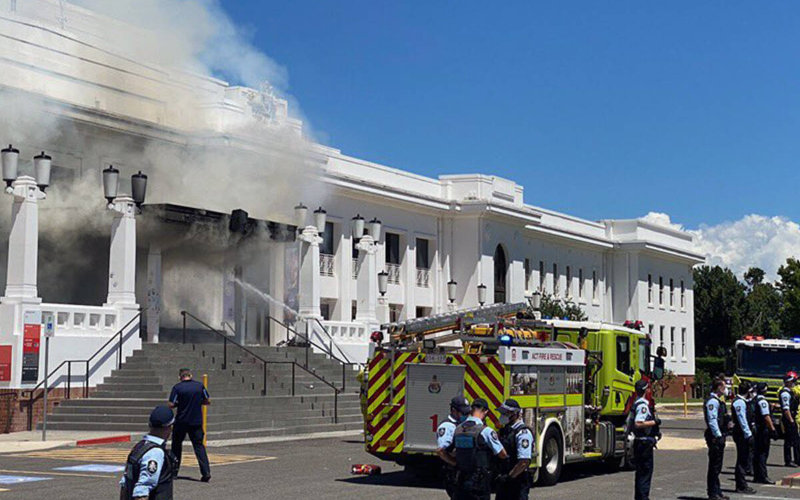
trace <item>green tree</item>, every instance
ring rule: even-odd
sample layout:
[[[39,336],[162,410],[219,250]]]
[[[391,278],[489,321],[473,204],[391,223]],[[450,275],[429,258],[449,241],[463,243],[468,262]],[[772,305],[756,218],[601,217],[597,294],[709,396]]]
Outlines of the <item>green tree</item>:
[[[783,305],[780,316],[781,328],[785,335],[795,335],[800,333],[800,261],[792,257],[787,259],[786,263],[779,268],[778,273],[780,280],[778,284],[778,288],[782,294],[783,301]]]
[[[584,311],[578,305],[571,301],[560,299],[550,294],[544,293],[541,298],[540,311],[543,317],[558,318],[566,318],[575,321],[584,321],[588,319]]]
[[[764,282],[765,272],[759,268],[750,268],[744,275],[747,291],[745,302],[745,314],[744,329],[746,333],[773,338],[781,336],[781,325],[782,295],[778,287],[768,282]]]
[[[726,351],[734,345],[736,339],[741,338],[743,332],[746,286],[739,281],[731,270],[717,266],[701,266],[693,269],[694,285],[695,328],[697,354],[702,357],[711,355],[722,356],[726,355]]]

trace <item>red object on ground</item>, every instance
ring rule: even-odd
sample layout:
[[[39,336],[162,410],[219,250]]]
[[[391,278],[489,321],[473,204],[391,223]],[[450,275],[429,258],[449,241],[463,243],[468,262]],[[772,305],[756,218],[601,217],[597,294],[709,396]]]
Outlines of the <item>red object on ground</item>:
[[[351,469],[351,474],[358,475],[377,475],[381,474],[381,467],[376,465],[364,464],[354,464]]]
[[[86,446],[108,444],[112,443],[129,442],[131,441],[131,435],[121,435],[119,436],[113,436],[101,438],[89,439],[84,440],[80,440],[76,442],[76,446]]]

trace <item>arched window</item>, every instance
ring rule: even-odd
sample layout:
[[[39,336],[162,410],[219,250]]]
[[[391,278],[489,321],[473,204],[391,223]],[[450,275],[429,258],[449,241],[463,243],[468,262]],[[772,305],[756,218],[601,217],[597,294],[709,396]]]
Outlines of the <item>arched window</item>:
[[[494,303],[506,303],[506,291],[507,261],[505,252],[501,245],[497,245],[494,255]]]

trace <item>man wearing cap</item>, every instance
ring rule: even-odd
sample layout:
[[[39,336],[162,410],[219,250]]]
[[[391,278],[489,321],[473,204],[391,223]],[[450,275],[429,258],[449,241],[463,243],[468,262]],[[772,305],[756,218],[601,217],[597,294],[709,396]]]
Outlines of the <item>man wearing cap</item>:
[[[449,497],[453,498],[455,492],[457,481],[457,474],[456,461],[452,453],[454,450],[453,439],[455,431],[458,425],[463,422],[470,412],[470,406],[468,401],[462,396],[456,396],[451,399],[450,408],[450,412],[446,420],[438,426],[436,435],[437,441],[437,454],[444,463],[444,479],[445,489]]]
[[[210,467],[204,443],[204,432],[202,426],[202,406],[210,404],[209,393],[202,383],[193,380],[192,372],[187,368],[181,368],[179,372],[180,382],[173,387],[169,399],[169,408],[177,408],[174,429],[172,437],[172,452],[176,455],[179,467],[182,455],[182,443],[188,434],[201,471],[201,481],[208,482],[211,478]]]
[[[757,492],[749,486],[746,479],[746,471],[749,458],[753,445],[753,437],[748,412],[748,403],[746,397],[750,391],[750,383],[746,381],[742,381],[738,388],[738,394],[731,405],[734,425],[732,434],[736,447],[737,452],[736,456],[735,473],[736,493],[753,494]]]
[[[800,462],[800,435],[798,435],[798,427],[795,419],[797,415],[799,404],[800,402],[792,390],[797,380],[797,374],[791,370],[784,376],[784,386],[778,393],[782,414],[782,424],[784,432],[784,462],[786,467],[797,467]]]
[[[654,448],[658,438],[657,431],[661,421],[654,415],[646,395],[650,385],[644,380],[638,380],[635,385],[636,394],[638,398],[632,406],[634,443],[633,447],[635,471],[635,500],[649,500],[650,489],[654,465]]]
[[[517,401],[513,399],[507,399],[497,410],[500,414],[500,422],[502,426],[499,433],[500,441],[508,455],[507,459],[501,460],[498,469],[499,473],[496,479],[496,500],[528,500],[531,481],[529,469],[532,457],[533,435],[522,419],[522,409]]]
[[[472,403],[470,416],[461,424],[457,428],[454,434],[454,440],[456,464],[459,474],[454,498],[458,500],[489,500],[491,493],[490,460],[491,456],[496,456],[501,459],[506,459],[508,455],[500,442],[496,432],[483,423],[489,412],[488,402],[481,398],[477,398]]]
[[[120,500],[173,500],[173,479],[177,470],[175,457],[166,450],[165,443],[171,432],[174,419],[172,410],[166,406],[157,406],[151,413],[149,421],[150,431],[140,442],[136,444],[127,459],[124,475],[120,482],[121,489],[120,494]]]
[[[756,383],[756,408],[755,427],[754,458],[754,483],[765,484],[774,484],[774,481],[768,477],[767,464],[771,443],[771,436],[777,433],[772,420],[770,406],[766,398],[768,388],[767,384],[763,382]]]

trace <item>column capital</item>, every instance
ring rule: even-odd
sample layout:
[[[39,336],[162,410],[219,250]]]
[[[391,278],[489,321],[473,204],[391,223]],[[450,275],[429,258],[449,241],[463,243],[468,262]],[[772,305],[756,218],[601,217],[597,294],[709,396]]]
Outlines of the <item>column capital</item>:
[[[46,198],[46,194],[39,189],[34,178],[29,176],[20,176],[13,182],[11,187],[6,188],[6,193],[14,196],[15,201],[24,202],[26,201],[35,203],[39,200]]]
[[[300,240],[307,243],[311,245],[318,246],[323,242],[323,238],[319,236],[319,232],[316,226],[309,225],[304,228],[300,234],[299,237]]]
[[[357,250],[362,251],[370,255],[377,253],[378,247],[375,241],[372,236],[368,235],[363,235],[360,239],[356,246]]]
[[[108,209],[115,212],[115,216],[128,217],[133,218],[136,214],[136,206],[132,197],[125,195],[120,195],[113,200],[108,206]]]

